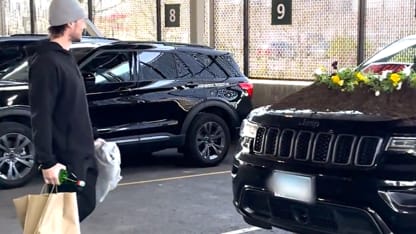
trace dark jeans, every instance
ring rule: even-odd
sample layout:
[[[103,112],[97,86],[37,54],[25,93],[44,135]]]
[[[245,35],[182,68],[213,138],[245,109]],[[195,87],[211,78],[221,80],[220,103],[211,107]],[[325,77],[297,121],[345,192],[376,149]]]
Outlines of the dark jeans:
[[[80,222],[81,222],[92,213],[95,208],[96,204],[96,186],[97,174],[95,170],[88,170],[86,177],[86,187],[78,187],[73,184],[62,184],[57,188],[58,192],[77,192],[77,198],[79,217]]]

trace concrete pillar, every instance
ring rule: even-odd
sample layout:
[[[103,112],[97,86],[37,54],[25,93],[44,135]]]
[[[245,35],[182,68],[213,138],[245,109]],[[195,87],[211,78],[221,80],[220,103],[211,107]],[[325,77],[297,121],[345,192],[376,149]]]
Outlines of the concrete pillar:
[[[5,1],[0,0],[0,35],[5,35],[7,34],[6,29],[6,5]]]
[[[209,35],[209,46],[215,48],[215,28],[214,24],[215,14],[214,16],[215,10],[214,0],[209,0]]]
[[[191,43],[196,44],[204,44],[205,19],[205,1],[197,0],[190,0],[190,37]]]

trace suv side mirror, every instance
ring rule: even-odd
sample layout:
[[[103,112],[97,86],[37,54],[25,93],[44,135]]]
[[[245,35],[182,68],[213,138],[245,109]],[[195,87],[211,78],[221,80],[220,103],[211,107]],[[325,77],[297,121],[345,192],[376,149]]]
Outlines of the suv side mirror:
[[[86,87],[92,86],[95,85],[95,77],[94,73],[90,72],[82,72],[82,76],[83,76]]]

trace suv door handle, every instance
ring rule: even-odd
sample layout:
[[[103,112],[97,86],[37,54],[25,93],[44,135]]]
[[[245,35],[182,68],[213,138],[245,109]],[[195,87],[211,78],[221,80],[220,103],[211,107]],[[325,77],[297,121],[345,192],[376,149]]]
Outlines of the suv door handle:
[[[193,88],[199,85],[193,82],[187,82],[185,85],[185,87]]]
[[[126,91],[131,91],[132,89],[128,87],[121,87],[116,90],[123,92]]]

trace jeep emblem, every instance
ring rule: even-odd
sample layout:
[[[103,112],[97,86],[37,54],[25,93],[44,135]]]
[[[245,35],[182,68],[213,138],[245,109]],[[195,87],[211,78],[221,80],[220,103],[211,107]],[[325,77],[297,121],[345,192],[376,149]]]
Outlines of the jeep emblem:
[[[299,123],[299,126],[311,127],[314,128],[319,127],[320,124],[319,121],[318,121],[303,119],[303,121]]]

